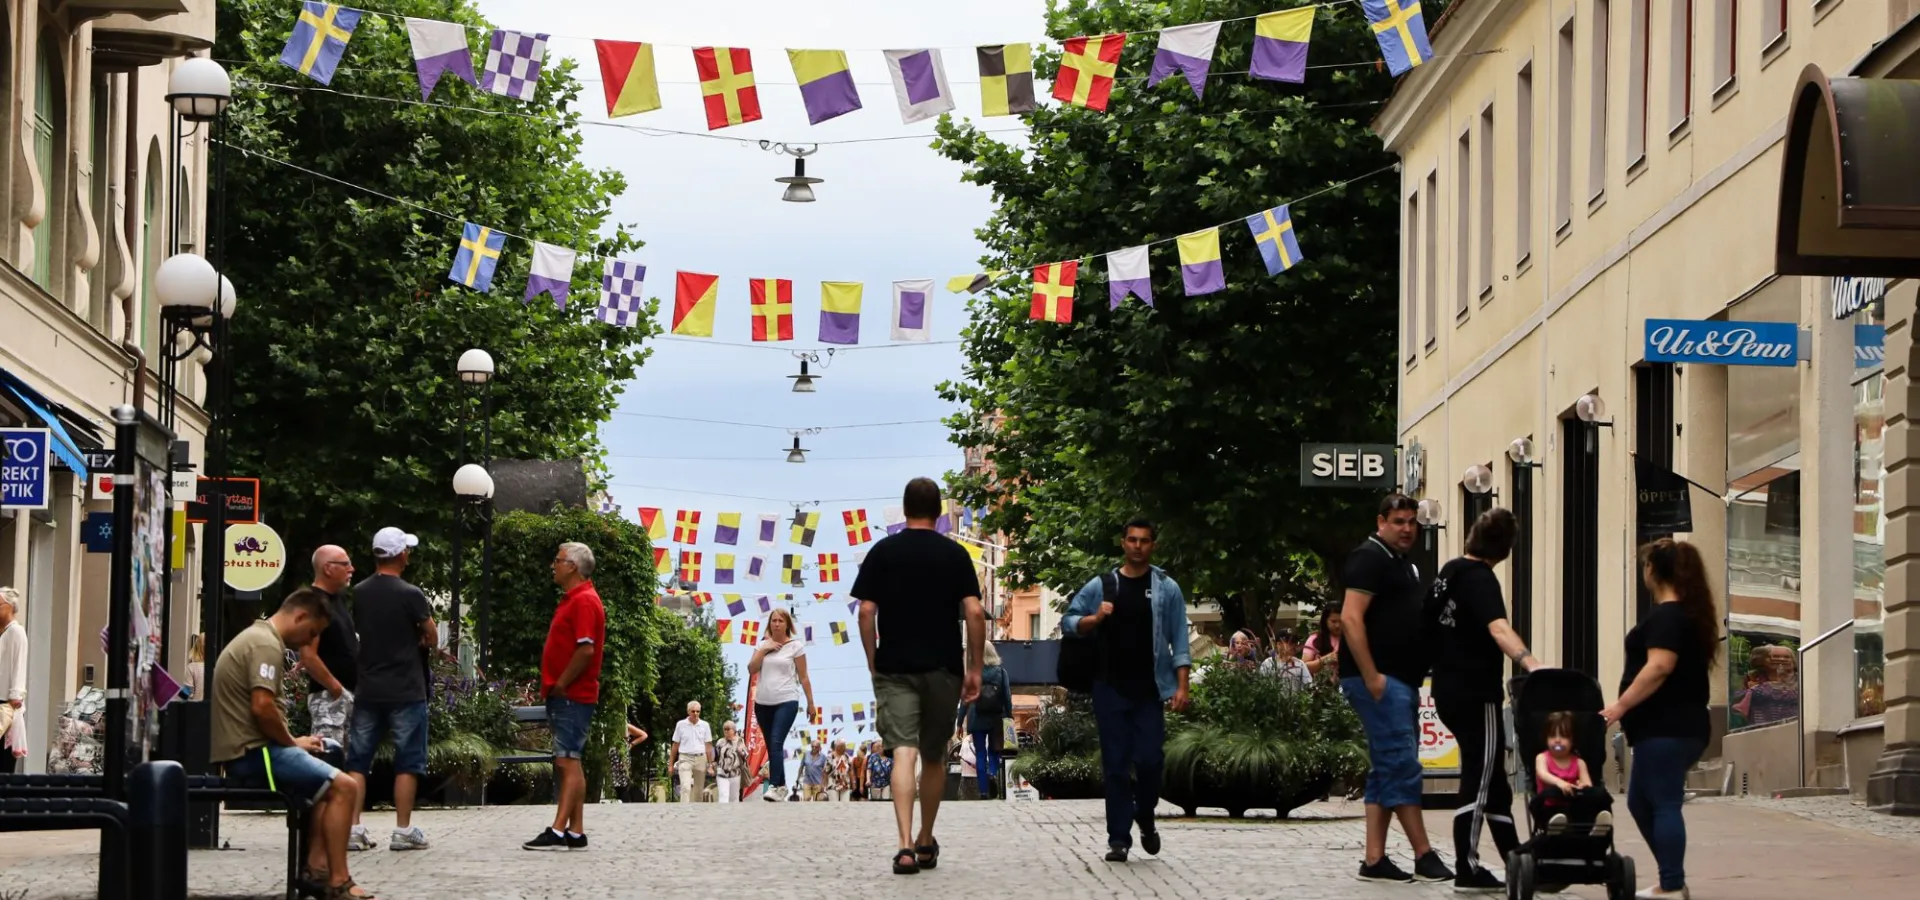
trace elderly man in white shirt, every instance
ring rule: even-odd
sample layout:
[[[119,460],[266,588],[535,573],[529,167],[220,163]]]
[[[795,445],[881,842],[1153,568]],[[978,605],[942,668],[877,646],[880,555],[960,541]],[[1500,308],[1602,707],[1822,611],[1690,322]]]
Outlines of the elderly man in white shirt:
[[[676,773],[680,791],[680,803],[697,803],[704,793],[707,775],[714,756],[713,736],[710,724],[701,718],[701,705],[697,700],[687,704],[687,717],[676,724],[671,742],[669,768]]]
[[[20,594],[12,587],[0,587],[0,773],[13,773],[16,768],[16,753],[23,757],[26,751],[24,723],[20,714],[26,696],[28,641],[24,627],[18,621]]]

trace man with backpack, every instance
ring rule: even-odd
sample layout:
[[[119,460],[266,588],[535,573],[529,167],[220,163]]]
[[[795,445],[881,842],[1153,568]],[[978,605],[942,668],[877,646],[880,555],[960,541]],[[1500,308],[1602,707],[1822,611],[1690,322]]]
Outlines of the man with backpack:
[[[1162,844],[1153,819],[1161,785],[1165,738],[1165,707],[1183,711],[1189,703],[1189,623],[1184,596],[1176,582],[1150,563],[1157,536],[1156,526],[1142,517],[1126,524],[1122,538],[1123,565],[1089,581],[1074,597],[1062,618],[1061,683],[1071,691],[1090,690],[1100,739],[1109,845],[1106,861],[1126,862],[1132,842],[1132,826],[1139,825],[1141,849],[1157,857]]]
[[[991,799],[993,778],[1000,766],[1004,725],[1003,720],[1011,716],[1011,686],[994,643],[988,641],[983,646],[983,668],[980,694],[974,702],[962,706],[956,725],[965,729],[971,741],[977,776],[978,795],[982,799]]]

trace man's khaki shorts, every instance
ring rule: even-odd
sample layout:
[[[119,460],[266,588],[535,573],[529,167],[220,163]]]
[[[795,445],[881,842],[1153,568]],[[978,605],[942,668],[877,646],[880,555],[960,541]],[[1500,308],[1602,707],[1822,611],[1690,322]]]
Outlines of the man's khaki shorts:
[[[873,679],[877,712],[876,728],[886,748],[917,747],[925,761],[931,764],[943,764],[950,739],[954,731],[962,684],[962,676],[943,670],[905,675],[876,674]]]

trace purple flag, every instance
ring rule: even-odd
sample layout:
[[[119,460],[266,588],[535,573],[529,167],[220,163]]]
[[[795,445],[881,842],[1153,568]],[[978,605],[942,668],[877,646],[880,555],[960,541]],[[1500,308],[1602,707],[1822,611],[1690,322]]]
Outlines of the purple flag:
[[[425,19],[407,18],[407,25],[423,101],[429,98],[442,75],[449,73],[473,86],[478,85],[465,28],[459,24]]]
[[[777,524],[777,517],[772,514],[762,514],[759,519],[759,525],[757,539],[758,543],[763,546],[774,546]]]
[[[1110,297],[1110,309],[1117,308],[1129,294],[1137,297],[1151,307],[1153,303],[1149,273],[1148,245],[1140,246],[1109,252],[1106,256]]]
[[[896,341],[926,341],[930,339],[930,318],[928,314],[928,301],[933,289],[933,280],[894,281],[894,316],[891,332],[892,339]]]
[[[860,324],[859,319],[862,304],[863,284],[855,282],[822,282],[821,315],[818,340],[822,343],[850,345],[859,343]]]
[[[1249,75],[1254,78],[1295,83],[1304,83],[1308,51],[1315,11],[1312,7],[1263,14],[1256,19],[1254,44]]]
[[[551,294],[558,308],[564,310],[568,299],[573,267],[577,257],[577,251],[535,241],[528,284],[522,303],[528,303],[543,292]]]
[[[1213,22],[1167,28],[1161,31],[1158,45],[1153,59],[1147,85],[1151,88],[1175,72],[1183,73],[1197,97],[1203,96],[1206,80],[1222,22]]]

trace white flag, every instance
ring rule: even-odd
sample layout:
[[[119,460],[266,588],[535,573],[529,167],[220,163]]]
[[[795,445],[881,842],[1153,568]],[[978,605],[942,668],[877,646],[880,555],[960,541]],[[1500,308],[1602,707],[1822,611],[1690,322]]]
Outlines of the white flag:
[[[1138,297],[1149,306],[1153,305],[1149,272],[1148,246],[1143,245],[1121,250],[1112,251],[1106,254],[1110,300],[1110,309],[1117,308],[1129,294]]]
[[[893,283],[893,313],[891,337],[896,341],[928,341],[930,337],[931,310],[930,305],[934,282],[930,279],[897,281]]]
[[[471,51],[468,44],[466,27],[455,23],[408,17],[407,26],[423,101],[428,99],[442,76],[449,73],[471,85],[477,86]]]
[[[774,514],[760,514],[758,522],[757,539],[758,545],[770,547],[775,545],[775,538],[778,526],[778,516]]]
[[[940,50],[934,49],[888,50],[885,54],[903,121],[909,124],[932,118],[955,108],[955,102],[946,78]]]
[[[903,508],[896,506],[885,509],[884,516],[886,525],[885,529],[889,535],[899,533],[905,529],[905,518]]]
[[[523,303],[529,302],[543,292],[551,293],[559,310],[566,308],[577,251],[535,241],[530,266],[529,279]]]

